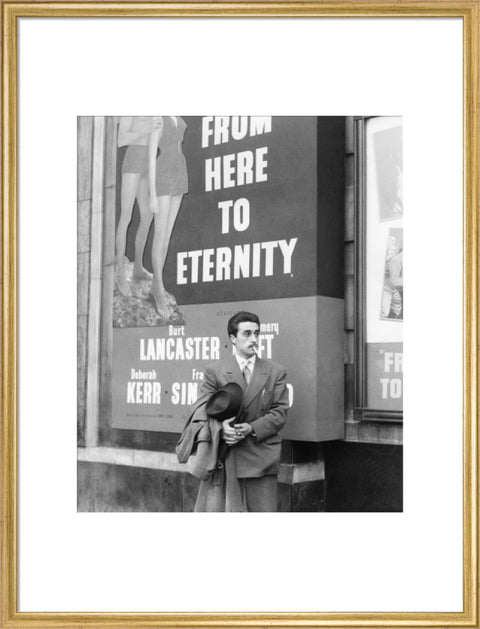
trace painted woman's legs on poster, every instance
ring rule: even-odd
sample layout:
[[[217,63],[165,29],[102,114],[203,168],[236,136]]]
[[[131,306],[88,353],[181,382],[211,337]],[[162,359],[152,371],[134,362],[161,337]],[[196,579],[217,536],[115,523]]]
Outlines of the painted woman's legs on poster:
[[[175,297],[166,290],[163,274],[171,236],[182,201],[183,195],[165,195],[158,197],[158,213],[154,214],[151,209],[148,181],[148,177],[133,173],[124,173],[122,177],[121,198],[121,213],[115,237],[116,256],[115,261],[115,285],[117,290],[114,295],[114,327],[138,327],[173,324],[180,325],[184,323],[183,317],[178,308]],[[135,236],[135,250],[133,264],[126,256],[127,233],[131,222],[135,200],[139,209],[139,222]],[[154,230],[151,256],[152,274],[143,267],[144,252],[152,220],[154,221]]]
[[[149,205],[148,190],[148,181],[147,177],[143,177],[140,182],[137,198],[140,216],[140,221],[137,230],[135,241],[135,248],[133,272],[132,276],[134,280],[152,280],[152,274],[143,267],[143,259],[144,251],[149,231],[153,218]]]
[[[118,148],[127,147],[121,167],[122,173],[120,196],[120,216],[115,235],[115,266],[114,327],[164,326],[170,324],[184,324],[183,317],[178,308],[175,297],[166,290],[164,279],[164,271],[171,235],[183,197],[188,188],[188,183],[185,160],[181,151],[181,146],[186,125],[179,116],[125,116],[120,118],[117,141]],[[151,256],[152,274],[144,268],[143,261],[152,219],[154,223],[152,249],[147,248],[147,255]],[[135,234],[131,233],[135,200],[139,210],[139,221]],[[126,252],[131,250],[132,238],[135,244],[133,263],[127,258]]]
[[[121,192],[121,210],[120,219],[117,227],[115,243],[116,247],[116,263],[115,276],[117,288],[123,296],[130,297],[132,294],[127,273],[126,244],[128,227],[131,222],[135,200],[137,200],[140,214],[140,219],[135,238],[134,266],[132,276],[133,280],[147,280],[153,277],[143,266],[143,255],[152,219],[152,214],[149,207],[148,190],[148,179],[137,173],[124,173],[122,177]]]
[[[181,203],[183,195],[163,195],[158,197],[158,213],[155,214],[154,225],[154,236],[152,250],[152,260],[153,276],[151,293],[154,300],[157,311],[162,317],[167,318],[172,314],[177,304],[174,296],[167,292],[164,284],[163,273],[169,246],[171,236]]]

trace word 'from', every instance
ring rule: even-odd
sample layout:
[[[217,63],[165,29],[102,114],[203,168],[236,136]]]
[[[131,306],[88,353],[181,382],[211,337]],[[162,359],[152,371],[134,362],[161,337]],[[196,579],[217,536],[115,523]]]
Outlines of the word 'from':
[[[217,145],[229,142],[231,137],[234,141],[244,139],[247,135],[251,137],[271,132],[272,126],[272,116],[205,116],[202,120],[202,148],[206,148],[210,145]]]

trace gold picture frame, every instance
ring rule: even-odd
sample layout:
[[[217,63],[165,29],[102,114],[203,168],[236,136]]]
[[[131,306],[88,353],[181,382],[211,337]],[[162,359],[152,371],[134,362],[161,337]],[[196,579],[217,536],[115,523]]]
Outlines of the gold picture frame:
[[[2,268],[2,461],[1,502],[2,516],[1,539],[1,627],[8,627],[292,627],[398,627],[402,626],[431,627],[478,627],[478,219],[479,197],[478,185],[479,165],[479,32],[480,2],[464,0],[425,1],[409,2],[368,1],[364,2],[151,2],[144,3],[82,2],[4,2],[2,6],[2,139],[2,239],[3,245]],[[121,612],[19,612],[17,602],[17,244],[17,20],[24,17],[163,17],[274,17],[278,16],[321,17],[455,17],[463,19],[463,162],[464,184],[463,245],[463,612],[458,612],[250,612],[153,613]]]

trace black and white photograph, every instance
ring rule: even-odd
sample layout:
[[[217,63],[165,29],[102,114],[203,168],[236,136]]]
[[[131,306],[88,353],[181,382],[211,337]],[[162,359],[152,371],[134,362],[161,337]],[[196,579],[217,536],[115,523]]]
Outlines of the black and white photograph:
[[[403,507],[402,402],[403,389],[401,229],[383,226],[386,214],[401,222],[400,203],[402,195],[396,160],[401,146],[401,119],[388,117],[302,116],[149,116],[78,117],[78,189],[103,187],[99,216],[90,216],[91,207],[82,205],[78,223],[92,228],[79,230],[79,286],[88,286],[95,279],[83,270],[95,268],[96,306],[79,294],[78,466],[77,511],[216,512],[315,512],[330,511],[401,512]],[[364,237],[365,260],[372,256],[382,259],[381,314],[368,312],[369,292],[378,292],[369,278],[370,265],[354,259],[355,239],[362,239],[359,221],[370,224],[372,197],[377,198],[379,229],[386,229],[387,241]],[[354,202],[352,172],[359,163],[376,176],[367,205],[346,215],[345,202]],[[379,318],[388,325],[367,336],[359,354],[347,352],[365,326],[379,325]],[[88,388],[98,383],[99,406],[94,422],[87,412]],[[371,443],[379,428],[362,417],[371,408],[382,422],[389,413],[383,437]],[[356,395],[350,377],[362,364],[364,395]],[[91,352],[89,321],[97,317],[98,342]],[[354,304],[351,278],[369,288]],[[373,144],[373,153],[354,149],[360,140]],[[397,323],[393,336],[389,335],[389,321]],[[92,385],[89,367],[99,374]]]

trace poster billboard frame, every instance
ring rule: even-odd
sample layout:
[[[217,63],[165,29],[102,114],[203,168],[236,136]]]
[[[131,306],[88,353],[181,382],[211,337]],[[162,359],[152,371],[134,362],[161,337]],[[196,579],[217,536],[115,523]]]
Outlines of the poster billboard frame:
[[[388,410],[384,408],[372,408],[368,403],[367,330],[367,294],[369,281],[367,269],[367,168],[366,125],[368,120],[374,117],[354,117],[355,175],[355,270],[356,274],[355,295],[355,378],[354,382],[355,408],[354,412],[356,419],[372,421],[397,422],[403,422],[403,411]]]

